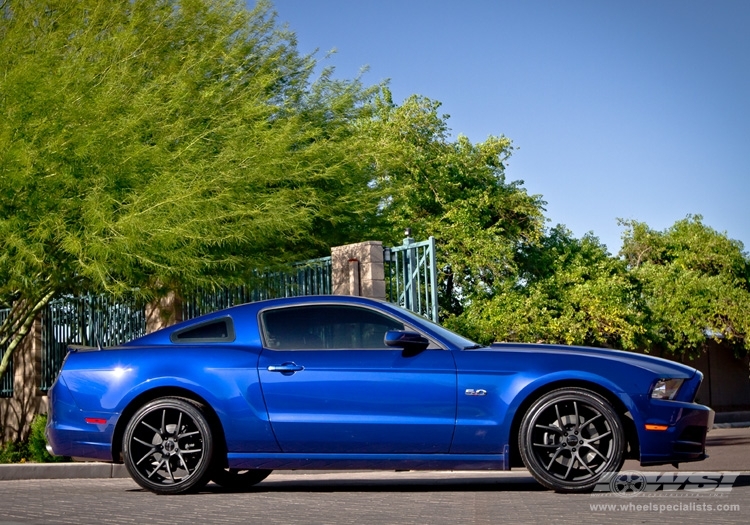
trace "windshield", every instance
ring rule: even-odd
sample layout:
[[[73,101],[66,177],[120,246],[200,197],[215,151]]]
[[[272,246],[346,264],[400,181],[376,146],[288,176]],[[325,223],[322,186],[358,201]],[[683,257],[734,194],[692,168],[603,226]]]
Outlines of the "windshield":
[[[398,307],[401,313],[417,322],[417,327],[420,324],[427,324],[429,329],[437,336],[449,342],[450,344],[462,349],[481,348],[482,346],[439,325],[428,319],[403,308]]]

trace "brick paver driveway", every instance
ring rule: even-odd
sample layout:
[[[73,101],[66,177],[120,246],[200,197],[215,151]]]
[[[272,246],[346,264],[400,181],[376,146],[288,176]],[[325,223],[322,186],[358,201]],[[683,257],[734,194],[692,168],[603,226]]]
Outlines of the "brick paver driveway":
[[[309,524],[355,524],[386,523],[390,524],[521,523],[631,523],[652,522],[675,523],[750,523],[750,428],[712,431],[709,452],[713,456],[705,462],[682,466],[679,472],[698,471],[735,471],[736,480],[728,491],[700,490],[663,491],[626,497],[610,494],[563,495],[544,490],[522,469],[507,473],[445,472],[358,472],[336,473],[288,472],[275,473],[248,493],[228,493],[211,484],[200,494],[172,497],[155,495],[142,490],[129,479],[80,480],[37,480],[0,482],[0,525],[20,523],[69,524],[130,523],[180,524],[227,523]],[[639,465],[629,462],[625,468],[636,469]],[[672,467],[664,467],[664,472],[675,472]]]
[[[65,524],[204,524],[264,523],[273,524],[445,524],[468,523],[488,524],[509,523],[635,523],[659,521],[669,523],[750,523],[750,477],[741,477],[729,494],[704,493],[680,494],[655,498],[557,494],[544,490],[523,472],[495,476],[473,473],[368,472],[327,474],[274,474],[251,492],[233,494],[224,492],[210,484],[203,493],[186,496],[158,496],[142,490],[129,479],[16,481],[0,482],[0,524],[24,523]]]

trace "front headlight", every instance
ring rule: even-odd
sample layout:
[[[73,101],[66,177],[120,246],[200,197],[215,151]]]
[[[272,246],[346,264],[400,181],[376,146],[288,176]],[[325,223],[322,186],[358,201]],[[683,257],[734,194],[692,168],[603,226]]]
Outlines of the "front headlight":
[[[671,378],[668,379],[661,379],[656,382],[651,391],[651,397],[657,399],[673,400],[685,379]]]

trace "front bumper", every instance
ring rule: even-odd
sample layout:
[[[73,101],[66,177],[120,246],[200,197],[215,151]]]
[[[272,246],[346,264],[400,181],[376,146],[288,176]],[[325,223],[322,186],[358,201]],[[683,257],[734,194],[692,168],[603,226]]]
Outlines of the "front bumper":
[[[708,457],[705,450],[706,436],[707,432],[712,428],[715,414],[711,408],[694,403],[674,401],[650,400],[648,415],[639,431],[640,445],[640,461],[642,466],[666,464],[673,464],[685,462],[700,461]],[[662,430],[647,430],[645,425],[652,425],[659,428],[666,427]]]

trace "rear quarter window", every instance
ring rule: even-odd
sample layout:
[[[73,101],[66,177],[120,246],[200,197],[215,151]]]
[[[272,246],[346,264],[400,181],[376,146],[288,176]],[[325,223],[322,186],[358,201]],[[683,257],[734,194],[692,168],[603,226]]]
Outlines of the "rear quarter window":
[[[235,339],[235,333],[231,317],[222,317],[224,318],[215,319],[181,329],[171,334],[170,339],[173,343],[233,342]]]

